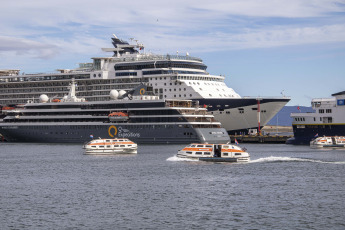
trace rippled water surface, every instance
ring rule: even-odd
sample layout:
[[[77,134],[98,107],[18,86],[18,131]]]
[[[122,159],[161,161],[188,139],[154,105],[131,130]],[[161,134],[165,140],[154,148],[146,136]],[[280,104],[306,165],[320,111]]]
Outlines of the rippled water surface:
[[[238,164],[230,163],[213,163],[193,161],[181,161],[174,156],[183,145],[139,145],[138,155],[112,156],[94,156],[84,155],[81,145],[25,144],[0,143],[0,229],[166,229],[345,229],[345,150],[325,150],[311,149],[307,146],[293,146],[281,144],[272,145],[266,144],[245,144],[251,155],[251,162]]]

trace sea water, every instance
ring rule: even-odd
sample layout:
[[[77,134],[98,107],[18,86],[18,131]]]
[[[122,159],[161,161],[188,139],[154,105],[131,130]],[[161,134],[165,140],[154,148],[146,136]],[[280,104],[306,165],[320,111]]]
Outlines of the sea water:
[[[85,155],[81,145],[73,144],[44,144],[0,143],[0,229],[345,229],[345,150],[337,149],[312,149],[307,146],[296,146],[281,144],[244,144],[251,156],[251,161],[247,163],[216,163],[182,160],[174,156],[184,145],[139,145],[137,155],[104,156]]]

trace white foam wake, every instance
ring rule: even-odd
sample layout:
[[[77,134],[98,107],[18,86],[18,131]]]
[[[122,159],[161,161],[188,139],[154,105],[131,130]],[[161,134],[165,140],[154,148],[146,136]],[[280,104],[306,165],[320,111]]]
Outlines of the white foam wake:
[[[169,161],[198,161],[198,159],[194,159],[182,158],[176,156],[176,155],[172,157],[170,157],[166,160]]]
[[[273,156],[269,157],[261,158],[254,160],[252,160],[248,163],[259,163],[276,162],[304,162],[321,163],[338,164],[345,164],[345,162],[336,162],[324,161],[312,159],[303,158],[285,157],[278,157]]]

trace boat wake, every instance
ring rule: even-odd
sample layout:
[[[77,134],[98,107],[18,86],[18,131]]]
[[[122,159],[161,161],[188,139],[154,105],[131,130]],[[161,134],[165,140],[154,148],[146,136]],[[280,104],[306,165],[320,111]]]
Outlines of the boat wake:
[[[276,157],[272,156],[270,157],[260,158],[258,159],[249,161],[249,163],[265,163],[284,162],[306,162],[317,163],[336,164],[345,164],[345,162],[344,161],[336,162],[326,161],[311,159],[303,158],[285,157]]]
[[[166,160],[169,161],[194,161],[192,162],[198,161],[198,159],[194,159],[182,158],[176,156],[176,155],[172,157],[170,157]]]

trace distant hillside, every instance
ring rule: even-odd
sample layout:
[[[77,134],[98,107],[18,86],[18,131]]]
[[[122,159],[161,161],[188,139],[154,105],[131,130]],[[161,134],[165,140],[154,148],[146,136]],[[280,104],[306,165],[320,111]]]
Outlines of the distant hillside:
[[[311,107],[299,106],[300,108],[300,110],[297,109],[297,106],[285,106],[266,124],[269,125],[290,126],[292,125],[292,119],[290,116],[291,113],[308,112],[313,112],[313,110]],[[277,120],[278,117],[278,122]]]

